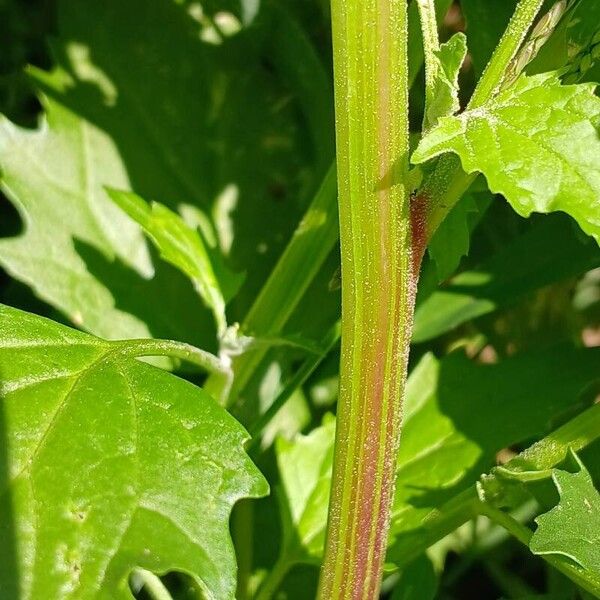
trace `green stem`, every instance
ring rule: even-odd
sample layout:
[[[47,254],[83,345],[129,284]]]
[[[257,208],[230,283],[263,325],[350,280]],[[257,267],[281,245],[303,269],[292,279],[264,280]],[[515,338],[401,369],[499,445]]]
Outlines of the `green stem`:
[[[498,92],[513,60],[516,56],[545,0],[521,0],[517,6],[516,10],[489,63],[480,79],[468,106],[469,109],[474,109],[483,105]]]
[[[109,343],[121,354],[129,356],[142,357],[148,357],[167,356],[180,359],[200,367],[211,373],[224,373],[228,372],[228,366],[220,358],[213,354],[195,347],[187,343],[169,340],[153,339],[134,339],[130,340],[117,341]]]
[[[143,583],[143,588],[149,597],[153,600],[173,600],[171,595],[158,576],[151,572],[144,569],[139,568],[134,571],[135,576]]]
[[[440,44],[439,40],[435,6],[435,0],[416,0],[419,11],[423,41],[425,64],[425,106],[423,124],[423,129],[426,130],[430,125],[428,118],[430,106],[434,99],[435,93],[435,82],[437,77],[438,65],[438,59],[436,54],[440,49]]]
[[[290,243],[287,247],[243,322],[242,329],[245,333],[255,334],[259,337],[279,335],[325,260],[334,247],[338,237],[338,224],[335,212],[336,185],[335,165],[332,165],[312,203],[298,227]],[[268,351],[267,346],[249,351],[234,359],[233,368],[235,375],[233,388],[230,393],[229,404],[231,405],[249,382]],[[221,377],[210,377],[205,386],[208,392],[214,394],[222,394],[222,386]]]
[[[291,563],[281,556],[273,566],[266,576],[259,589],[255,597],[255,600],[271,600],[274,596],[292,565]]]
[[[600,583],[593,573],[584,569],[567,558],[561,555],[554,555],[548,554],[540,556],[542,559],[569,578],[583,589],[597,596]],[[485,502],[481,502],[479,508],[479,512],[503,527],[514,537],[528,548],[533,533],[529,528],[520,523],[509,514]]]
[[[407,0],[332,0],[339,209],[342,268],[342,350],[335,450],[327,539],[318,595],[319,600],[343,599],[364,600],[378,598],[389,523],[414,301],[415,284],[408,196],[406,186],[408,167],[408,115]]]
[[[252,439],[246,447],[247,451],[254,449],[260,440],[260,436],[264,429],[281,409],[297,389],[302,385],[321,363],[324,358],[331,352],[339,340],[340,334],[340,323],[336,322],[324,339],[322,344],[323,352],[317,355],[309,356],[301,366],[268,408],[248,429]]]

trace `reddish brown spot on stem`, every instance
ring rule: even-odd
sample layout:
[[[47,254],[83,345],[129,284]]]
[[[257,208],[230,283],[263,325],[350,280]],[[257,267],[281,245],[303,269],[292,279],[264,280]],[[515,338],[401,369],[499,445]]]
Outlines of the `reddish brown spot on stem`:
[[[422,193],[411,198],[410,209],[411,232],[412,238],[412,273],[415,280],[418,278],[421,264],[428,241],[427,228],[427,218],[430,201],[430,197]]]

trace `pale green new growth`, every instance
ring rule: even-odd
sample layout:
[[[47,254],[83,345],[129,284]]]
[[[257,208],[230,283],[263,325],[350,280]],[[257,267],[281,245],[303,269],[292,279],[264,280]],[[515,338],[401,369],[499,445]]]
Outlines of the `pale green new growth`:
[[[177,214],[157,202],[148,205],[143,199],[134,193],[110,189],[108,192],[112,200],[128,215],[139,224],[160,252],[162,258],[179,269],[191,279],[197,292],[212,311],[216,322],[219,335],[223,335],[227,326],[225,311],[225,298],[211,262],[209,253],[198,231],[193,229]],[[230,273],[230,278],[235,276]]]
[[[469,173],[483,172],[491,190],[504,196],[519,214],[527,216],[534,212],[564,211],[571,215],[587,233],[600,242],[600,99],[594,95],[595,85],[562,86],[556,74],[551,73],[532,77],[522,77],[513,85],[482,106],[465,112],[458,116],[443,118],[422,140],[412,157],[413,163],[421,163],[447,152],[453,152],[459,155],[464,169]]]

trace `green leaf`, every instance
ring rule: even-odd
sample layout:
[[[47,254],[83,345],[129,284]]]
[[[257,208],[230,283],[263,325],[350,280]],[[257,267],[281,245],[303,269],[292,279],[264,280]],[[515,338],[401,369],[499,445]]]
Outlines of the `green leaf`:
[[[546,555],[556,554],[568,557],[600,580],[600,494],[595,487],[591,477],[583,463],[574,455],[579,465],[579,472],[571,473],[558,469],[553,470],[552,478],[560,495],[560,500],[557,506],[535,519],[538,526],[529,544],[533,554]]]
[[[120,208],[140,225],[160,252],[162,258],[177,268],[190,278],[196,290],[213,313],[220,335],[224,332],[227,326],[225,311],[225,301],[208,252],[198,231],[188,226],[180,216],[156,201],[149,205],[140,197],[134,193],[110,189],[108,192],[110,197]]]
[[[428,251],[430,256],[435,263],[438,281],[442,282],[452,275],[458,267],[462,258],[467,255],[469,251],[471,234],[474,227],[478,221],[478,212],[483,212],[489,204],[489,195],[483,196],[478,203],[474,195],[468,194],[463,197],[453,208],[436,231],[428,245]]]
[[[18,209],[25,223],[23,236],[0,240],[0,265],[16,279],[32,287],[36,294],[86,330],[106,338],[154,336],[197,341],[214,337],[210,314],[200,306],[190,284],[173,269],[152,260],[138,227],[111,203],[103,186],[135,191],[145,198],[156,198],[176,213],[186,204],[202,211],[206,223],[213,220],[219,249],[236,271],[248,272],[246,284],[231,309],[233,322],[245,314],[293,230],[316,183],[311,151],[295,94],[295,83],[273,72],[263,30],[251,29],[218,46],[202,41],[203,24],[194,19],[193,6],[168,0],[95,1],[84,11],[77,0],[59,0],[58,35],[52,45],[57,67],[49,74],[33,68],[28,71],[44,105],[45,116],[38,130],[22,130],[0,117],[0,164],[3,192]],[[161,22],[160,35],[156,35],[156,24]],[[256,226],[269,221],[269,228]]]
[[[399,582],[395,587],[392,595],[391,600],[433,600],[436,596],[438,585],[438,579],[436,575],[432,561],[425,555],[423,555],[405,567],[401,575]]]
[[[520,215],[527,216],[534,212],[564,211],[574,217],[584,231],[600,242],[600,139],[598,131],[600,123],[600,99],[593,95],[595,86],[588,84],[562,86],[555,72],[531,77],[520,77],[515,84],[499,94],[483,107],[465,112],[458,116],[444,118],[422,140],[413,156],[413,162],[421,163],[446,152],[458,153],[465,170],[470,173],[479,171],[485,174],[491,192],[502,194]]]
[[[425,129],[436,125],[440,117],[448,116],[457,112],[460,107],[458,95],[459,90],[458,79],[460,70],[467,53],[467,46],[465,34],[457,33],[450,38],[447,42],[442,44],[439,51],[435,52],[437,66],[433,85],[424,121]]]
[[[107,342],[9,307],[0,306],[0,390],[2,395],[3,433],[8,441],[2,499],[0,586],[6,598],[132,598],[126,579],[135,566],[162,573],[173,569],[191,574],[210,599],[234,599],[235,586],[235,558],[227,526],[231,508],[239,498],[260,496],[267,492],[267,484],[241,448],[247,436],[241,426],[199,388],[134,358],[138,353],[135,342]]]
[[[550,284],[577,276],[600,265],[600,252],[597,245],[592,239],[582,235],[578,229],[565,215],[556,214],[544,217],[543,221],[505,245],[496,253],[473,269],[459,274],[416,307],[413,334],[413,342],[421,343],[443,334],[468,321],[518,303],[526,294]],[[555,243],[557,239],[561,240],[560,244]]]
[[[285,506],[284,519],[284,544],[286,554],[301,562],[313,562],[319,565],[325,537],[325,529],[333,460],[333,442],[335,430],[335,419],[326,416],[322,425],[306,436],[298,435],[291,442],[280,437],[276,443],[277,462],[280,470],[282,487],[282,506]]]

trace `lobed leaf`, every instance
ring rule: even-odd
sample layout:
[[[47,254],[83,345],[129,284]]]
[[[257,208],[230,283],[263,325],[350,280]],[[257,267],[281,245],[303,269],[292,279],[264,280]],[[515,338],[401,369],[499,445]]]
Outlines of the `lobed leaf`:
[[[421,163],[447,152],[457,153],[467,173],[481,172],[485,175],[491,192],[502,194],[520,215],[527,216],[534,212],[564,211],[574,217],[584,231],[600,242],[600,99],[594,95],[595,86],[587,84],[563,86],[555,72],[531,77],[522,77],[484,106],[453,117],[445,117],[423,138],[413,156],[413,162]]]
[[[127,578],[136,566],[161,573],[175,569],[192,575],[207,597],[216,600],[233,599],[236,585],[235,557],[228,529],[229,513],[237,499],[265,495],[267,484],[241,447],[247,436],[242,427],[200,388],[135,359],[135,345],[125,342],[107,342],[13,308],[0,305],[0,382],[2,430],[8,441],[1,490],[0,590],[5,598],[105,599],[132,598]]]
[[[560,495],[560,500],[556,507],[535,519],[538,526],[530,541],[530,547],[533,553],[541,555],[556,554],[565,556],[569,558],[600,581],[600,494],[596,488],[588,471],[581,461],[575,456],[579,465],[579,472],[572,473],[559,469],[553,469],[552,478]]]

